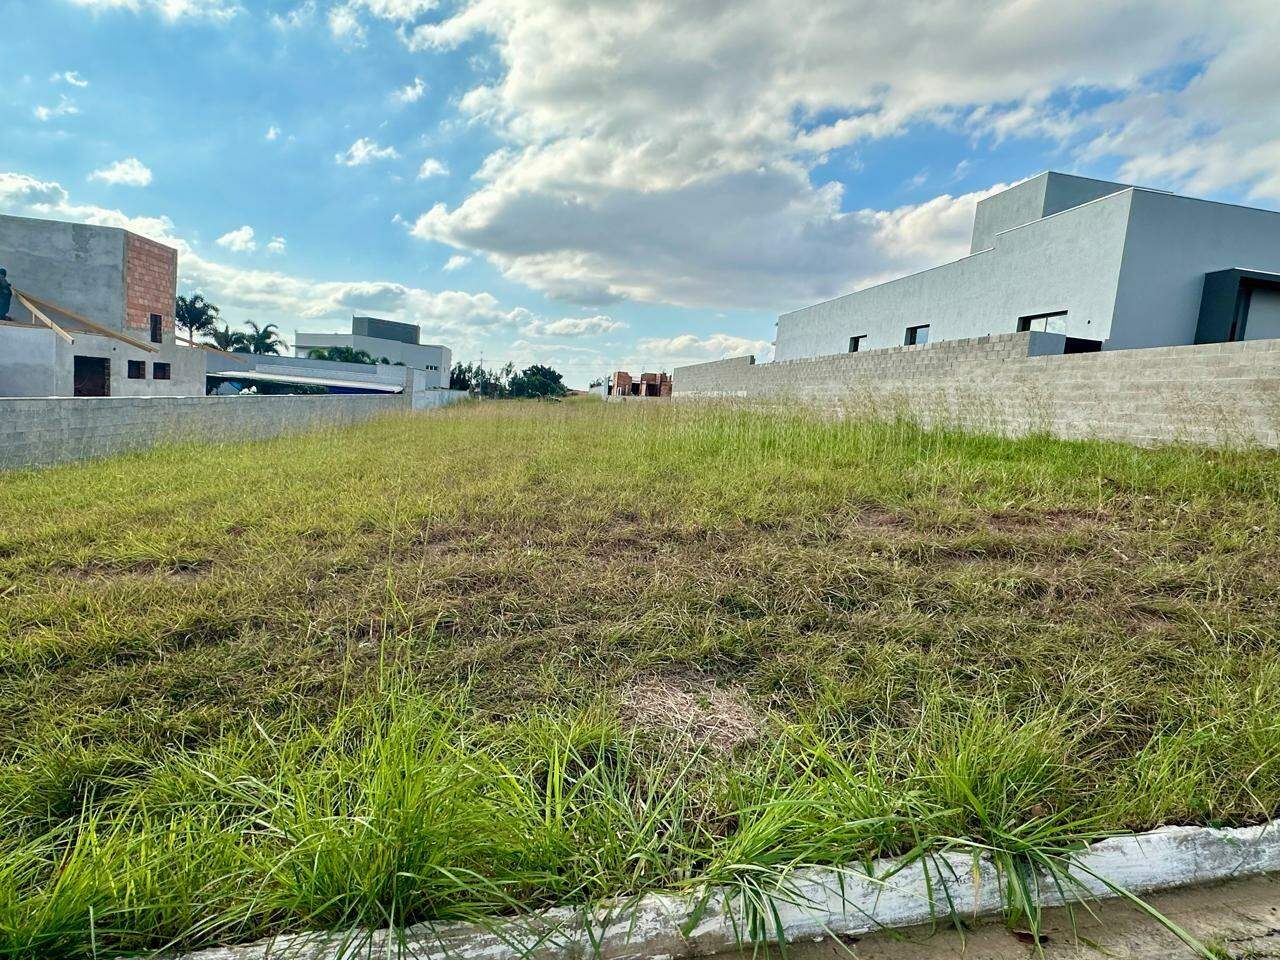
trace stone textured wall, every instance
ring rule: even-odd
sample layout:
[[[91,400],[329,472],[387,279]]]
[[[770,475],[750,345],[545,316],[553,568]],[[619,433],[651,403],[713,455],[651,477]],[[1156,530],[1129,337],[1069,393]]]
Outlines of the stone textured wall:
[[[167,442],[222,442],[257,438],[360,421],[382,413],[408,409],[406,394],[385,395],[314,395],[276,396],[0,399],[0,469],[40,466],[110,455]]]
[[[757,365],[745,357],[675,369],[676,399],[736,398],[769,405],[814,407],[840,415],[907,416],[926,424],[942,424],[1012,435],[1042,431],[1069,438],[1108,438],[1141,443],[1186,442],[1280,446],[1280,340],[1040,356],[1049,334],[1023,333]]]
[[[174,335],[174,316],[177,282],[177,250],[131,233],[125,233],[125,246],[126,330],[141,334],[140,339],[148,339],[151,314],[157,314],[163,318],[163,338],[166,343],[172,342]]]

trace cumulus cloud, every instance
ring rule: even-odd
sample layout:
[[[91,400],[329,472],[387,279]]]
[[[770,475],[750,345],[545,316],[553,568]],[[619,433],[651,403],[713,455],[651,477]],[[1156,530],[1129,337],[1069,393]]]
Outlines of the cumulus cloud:
[[[442,269],[446,272],[452,272],[465,266],[470,263],[472,258],[468,256],[459,254],[450,257]]]
[[[345,152],[335,155],[336,162],[347,167],[354,167],[366,165],[381,160],[397,159],[401,154],[392,146],[382,147],[371,139],[362,137],[355,141]]]
[[[257,244],[255,238],[255,231],[251,226],[245,225],[221,236],[215,241],[217,245],[233,252],[247,253],[256,250]]]
[[[278,125],[272,124],[268,128],[264,136],[267,141],[272,142],[278,140],[282,132]]]
[[[401,104],[411,104],[420,101],[427,91],[427,86],[421,77],[415,77],[413,82],[395,91],[393,98]]]
[[[282,30],[291,30],[298,29],[308,24],[314,19],[317,9],[315,0],[304,0],[306,1],[287,11],[272,14],[270,21],[275,28]]]
[[[153,178],[152,171],[136,158],[128,158],[94,171],[90,175],[88,179],[114,185],[144,187],[150,184]]]
[[[267,243],[265,248],[268,253],[272,254],[281,255],[286,252],[287,242],[285,238],[277,235],[272,237],[272,239]]]
[[[66,71],[53,74],[50,79],[54,83],[61,82],[77,88],[86,88],[90,85],[88,81],[82,78],[77,71]]]
[[[627,324],[604,315],[588,317],[569,317],[553,320],[536,319],[523,327],[521,332],[526,336],[535,337],[587,337],[616,332],[626,328]]]
[[[1126,103],[1133,114],[1154,82],[1168,82],[1169,68],[1207,57],[1222,62],[1224,35],[1252,30],[1257,56],[1238,48],[1237,98],[1252,91],[1256,135],[1279,143],[1271,87],[1245,78],[1275,75],[1265,47],[1276,29],[1251,29],[1242,13],[1275,8],[1258,0],[1223,6],[1206,0],[1093,0],[1071,4],[1034,0],[1014,4],[963,0],[810,0],[797,30],[793,0],[669,0],[644,6],[604,4],[581,16],[575,0],[470,0],[444,19],[406,29],[406,41],[417,51],[448,50],[476,40],[488,42],[501,69],[459,99],[470,121],[486,123],[505,143],[482,163],[475,191],[456,206],[439,206],[417,217],[414,235],[487,257],[511,278],[571,302],[604,303],[626,298],[704,305],[789,308],[966,251],[953,226],[966,223],[975,197],[942,197],[932,205],[884,212],[851,210],[842,188],[813,175],[829,153],[930,123],[988,138],[1035,136],[1078,144],[1100,120],[1078,101]],[[1166,153],[1162,162],[1179,170],[1211,170],[1216,162]],[[1205,117],[1222,87],[1211,67],[1200,82]],[[1270,147],[1242,150],[1245,164],[1272,170]],[[1187,99],[1151,106],[1167,129]],[[1148,128],[1132,126],[1127,149],[1136,151]],[[1112,123],[1114,151],[1126,126],[1123,116]],[[1243,127],[1232,145],[1247,147]]]
[[[758,361],[767,360],[772,350],[772,343],[764,340],[754,340],[724,333],[717,333],[704,337],[688,334],[665,338],[652,338],[640,340],[639,351],[652,358],[658,358],[674,364],[703,362],[754,354]]]
[[[416,177],[420,180],[425,180],[435,176],[447,176],[449,172],[447,165],[435,158],[427,158],[422,164]]]

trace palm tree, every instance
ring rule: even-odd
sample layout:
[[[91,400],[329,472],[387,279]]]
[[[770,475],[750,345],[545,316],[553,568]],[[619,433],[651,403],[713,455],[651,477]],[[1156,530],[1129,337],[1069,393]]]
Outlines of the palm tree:
[[[175,320],[177,326],[187,331],[188,339],[194,342],[196,334],[214,330],[219,317],[219,307],[206,301],[202,294],[196,292],[191,297],[181,296],[176,297]]]
[[[277,324],[270,324],[260,327],[254,321],[250,320],[245,322],[252,332],[241,334],[242,340],[241,345],[233,348],[236,352],[244,352],[261,355],[279,355],[282,347],[287,349],[287,344],[276,334]]]
[[[241,332],[232,330],[225,324],[220,328],[214,326],[204,332],[215,347],[225,351],[243,352],[247,337]]]
[[[314,348],[308,351],[308,358],[322,360],[353,363],[374,364],[374,358],[366,351],[347,346],[334,346],[326,348]]]

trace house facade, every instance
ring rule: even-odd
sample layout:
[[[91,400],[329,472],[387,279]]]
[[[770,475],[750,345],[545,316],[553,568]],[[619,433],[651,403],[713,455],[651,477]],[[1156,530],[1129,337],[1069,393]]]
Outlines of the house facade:
[[[8,320],[0,320],[0,397],[81,396],[202,396],[205,391],[205,352],[176,342],[174,320],[177,280],[177,250],[120,228],[16,217],[0,216],[0,265],[6,268],[15,292]]]
[[[1065,351],[1106,350],[1280,338],[1280,213],[1180,196],[1167,192],[1048,172],[979,202],[968,257],[780,316],[773,359],[781,361],[995,335],[1027,330],[1057,333]]]
[[[300,333],[295,334],[295,357],[304,358],[314,349],[342,346],[364,351],[377,360],[385,358],[393,364],[400,363],[425,372],[430,388],[448,389],[452,362],[450,349],[444,346],[420,343],[421,331],[419,325],[356,315],[352,320],[351,334]]]

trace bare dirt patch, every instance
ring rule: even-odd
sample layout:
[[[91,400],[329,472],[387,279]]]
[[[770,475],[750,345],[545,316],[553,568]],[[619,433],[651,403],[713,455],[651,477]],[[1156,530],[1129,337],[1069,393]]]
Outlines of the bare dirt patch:
[[[656,728],[674,735],[691,746],[704,746],[729,754],[741,745],[756,740],[764,730],[764,719],[751,703],[745,691],[737,686],[722,687],[707,677],[696,674],[642,676],[626,692],[621,711],[624,721],[637,727]]]

